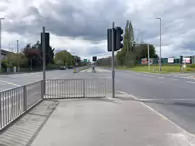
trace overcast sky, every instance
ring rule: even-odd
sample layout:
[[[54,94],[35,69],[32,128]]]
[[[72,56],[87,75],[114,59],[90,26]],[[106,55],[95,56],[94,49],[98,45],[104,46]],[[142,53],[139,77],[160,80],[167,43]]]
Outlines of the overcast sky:
[[[158,54],[159,52],[159,37],[160,24],[156,17],[162,17],[162,56],[167,57],[183,55],[195,55],[195,0],[114,0],[30,0],[0,0],[0,17],[6,18],[2,22],[2,48],[7,49],[10,43],[12,48],[16,51],[16,40],[20,40],[20,48],[22,48],[28,43],[34,43],[40,39],[40,33],[42,30],[42,26],[45,26],[47,31],[51,33],[50,39],[50,44],[57,50],[61,50],[66,49],[72,53],[80,56],[83,58],[90,58],[96,55],[99,57],[111,55],[107,52],[106,39],[106,31],[111,25],[113,20],[117,25],[124,28],[127,19],[132,21],[134,29],[135,37],[137,41],[142,41],[153,44],[156,48]]]

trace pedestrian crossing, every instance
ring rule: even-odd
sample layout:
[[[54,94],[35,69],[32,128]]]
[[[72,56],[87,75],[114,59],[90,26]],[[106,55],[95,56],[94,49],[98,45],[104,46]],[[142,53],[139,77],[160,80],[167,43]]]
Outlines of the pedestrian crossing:
[[[112,72],[110,71],[105,69],[99,68],[95,68],[95,72],[100,72],[98,73],[103,72]],[[83,70],[80,72],[91,73],[93,72],[92,68],[88,68],[90,69]]]

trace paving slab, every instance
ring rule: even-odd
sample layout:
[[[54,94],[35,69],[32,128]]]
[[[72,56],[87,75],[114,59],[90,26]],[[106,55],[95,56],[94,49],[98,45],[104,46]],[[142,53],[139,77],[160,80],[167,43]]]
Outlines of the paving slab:
[[[30,146],[195,146],[195,140],[194,136],[190,135],[184,130],[176,125],[165,118],[159,115],[139,101],[134,100],[134,98],[125,96],[118,96],[114,99],[110,98],[102,99],[75,99],[61,100],[58,106],[51,116],[35,139]]]

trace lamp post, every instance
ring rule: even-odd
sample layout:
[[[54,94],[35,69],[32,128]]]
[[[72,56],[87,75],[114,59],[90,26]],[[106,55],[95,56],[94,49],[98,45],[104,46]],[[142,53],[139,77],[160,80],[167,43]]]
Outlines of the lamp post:
[[[2,59],[2,55],[1,42],[1,28],[2,30],[1,20],[6,19],[4,18],[0,18],[0,74],[2,70],[2,65],[1,61]]]
[[[160,50],[159,63],[159,71],[163,70],[162,69],[161,56],[161,18],[155,18],[159,20],[160,20]]]

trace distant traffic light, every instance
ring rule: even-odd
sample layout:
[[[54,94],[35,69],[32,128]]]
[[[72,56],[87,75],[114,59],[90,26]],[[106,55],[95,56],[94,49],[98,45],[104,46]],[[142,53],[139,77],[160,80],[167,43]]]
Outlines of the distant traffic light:
[[[97,56],[93,56],[92,60],[95,62],[96,60],[97,62]]]
[[[123,32],[123,31],[121,27],[116,27],[116,31],[115,44],[116,44],[115,47],[114,51],[121,50],[119,49],[123,48],[123,42],[122,44],[123,38],[122,36]]]
[[[180,64],[184,63],[183,62],[183,56],[180,56]]]

